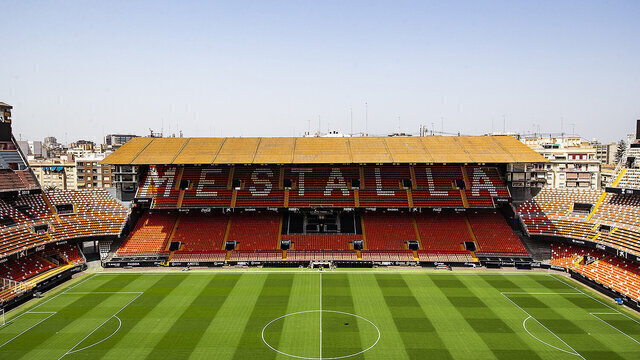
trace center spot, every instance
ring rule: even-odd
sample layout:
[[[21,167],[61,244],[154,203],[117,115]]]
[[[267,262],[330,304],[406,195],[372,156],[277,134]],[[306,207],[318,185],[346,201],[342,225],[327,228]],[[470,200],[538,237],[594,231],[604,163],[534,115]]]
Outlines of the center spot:
[[[350,313],[328,310],[310,310],[284,315],[267,323],[262,331],[262,338],[266,346],[279,353],[294,358],[315,360],[324,359],[344,359],[364,353],[374,347],[380,339],[380,332],[376,325],[364,317]]]

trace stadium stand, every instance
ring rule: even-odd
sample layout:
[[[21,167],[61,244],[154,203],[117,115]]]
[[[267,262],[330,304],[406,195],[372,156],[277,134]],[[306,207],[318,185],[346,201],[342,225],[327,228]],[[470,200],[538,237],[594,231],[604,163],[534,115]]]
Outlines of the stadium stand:
[[[423,213],[415,215],[415,218],[422,245],[421,250],[422,253],[468,253],[464,248],[464,241],[473,241],[464,214],[450,213],[444,213],[440,214],[432,213]]]
[[[231,173],[231,167],[184,167],[181,182],[188,182],[188,189],[183,191],[184,193],[181,207],[189,208],[230,207],[232,198],[231,184],[229,184],[229,180]],[[178,201],[178,195],[173,195]]]
[[[519,254],[528,255],[527,251],[520,240],[506,222],[503,216],[494,212],[482,212],[467,215],[471,227],[479,247],[476,252],[478,254]]]
[[[411,187],[403,187],[402,181],[411,182],[411,174],[409,166],[384,166],[380,167],[363,167],[364,171],[364,188],[359,191],[360,205],[364,207],[373,207],[404,208],[409,207],[408,198],[408,194]]]
[[[355,240],[362,240],[362,235],[348,234],[294,234],[292,235],[282,235],[280,240],[290,240],[293,244],[292,249],[297,250],[353,250],[352,242]]]
[[[488,167],[467,166],[464,169],[467,180],[469,184],[465,192],[469,207],[476,208],[483,208],[494,207],[492,197],[510,198],[509,191],[502,180],[497,169]]]
[[[406,242],[412,240],[417,240],[416,230],[412,216],[404,213],[388,212],[384,213],[380,212],[366,212],[363,217],[366,240],[365,248],[368,250],[400,250],[407,249]]]
[[[131,255],[155,255],[163,253],[167,253],[167,243],[174,229],[177,218],[177,214],[165,213],[155,213],[153,214],[144,214],[138,221],[135,228],[118,251],[118,256]]]
[[[88,237],[94,237],[115,236],[119,235],[127,216],[127,210],[103,189],[88,189],[86,190],[57,190],[47,191],[41,194],[28,194],[6,200],[0,200],[0,218],[11,221],[0,226],[0,256],[7,256],[37,246],[56,241]],[[57,211],[57,206],[61,206],[61,210]]]
[[[355,207],[355,202],[354,193],[349,184],[352,179],[361,179],[358,167],[342,167],[314,166],[312,167],[285,167],[284,172],[285,179],[290,179],[295,186],[289,192],[288,203],[289,207]]]
[[[281,217],[278,213],[270,212],[247,212],[243,213],[236,213],[232,215],[226,240],[231,241],[236,241],[238,245],[238,250],[245,251],[249,250],[253,251],[260,250],[275,250],[279,249],[278,239],[280,231],[280,221]]]
[[[640,254],[640,207],[637,200],[633,196],[613,194],[592,190],[549,189],[543,188],[538,195],[518,207],[518,211],[530,235],[544,235],[565,237],[605,244],[637,255]],[[585,204],[591,206],[591,211],[576,212],[576,204]]]
[[[550,261],[551,265],[560,266],[575,271],[595,281],[620,293],[640,301],[640,269],[637,263],[625,259],[605,252],[600,250],[559,243],[552,243],[552,257]]]
[[[285,192],[282,188],[280,181],[280,175],[282,168],[274,166],[262,166],[258,167],[250,166],[236,166],[234,169],[234,179],[241,182],[241,190],[236,190],[235,207],[242,208],[266,208],[271,207],[280,208],[284,207]]]
[[[463,182],[462,167],[458,166],[413,166],[416,182],[416,187],[411,190],[413,205],[417,207],[450,208],[460,208],[464,207],[460,190],[455,185],[456,181]]]
[[[199,254],[214,253],[223,250],[224,246],[224,239],[229,220],[228,216],[220,214],[193,214],[181,214],[177,220],[177,224],[173,234],[172,241],[182,243],[182,247],[176,252],[183,254]]]

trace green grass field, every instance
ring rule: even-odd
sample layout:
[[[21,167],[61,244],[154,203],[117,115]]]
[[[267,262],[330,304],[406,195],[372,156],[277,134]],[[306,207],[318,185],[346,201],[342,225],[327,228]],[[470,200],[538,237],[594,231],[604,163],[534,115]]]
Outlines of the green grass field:
[[[89,275],[22,308],[7,314],[7,324],[0,329],[0,359],[294,359],[493,359],[640,359],[640,321],[636,315],[619,309],[611,301],[561,277],[538,273],[405,272],[347,271],[326,272],[264,271],[241,272],[222,271],[218,272],[128,273],[104,273]]]

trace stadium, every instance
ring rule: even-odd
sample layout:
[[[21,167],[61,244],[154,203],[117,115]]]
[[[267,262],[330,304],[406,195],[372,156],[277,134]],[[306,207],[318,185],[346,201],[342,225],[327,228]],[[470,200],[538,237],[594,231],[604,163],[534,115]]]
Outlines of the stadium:
[[[546,189],[537,174],[545,168],[546,159],[510,136],[341,137],[337,138],[134,138],[102,161],[113,167],[116,189],[56,190],[40,188],[12,133],[9,112],[0,125],[0,265],[2,313],[0,332],[0,357],[10,359],[150,358],[283,359],[424,359],[428,358],[633,359],[640,353],[640,269],[640,170],[637,163],[640,147],[630,146],[606,191]]]

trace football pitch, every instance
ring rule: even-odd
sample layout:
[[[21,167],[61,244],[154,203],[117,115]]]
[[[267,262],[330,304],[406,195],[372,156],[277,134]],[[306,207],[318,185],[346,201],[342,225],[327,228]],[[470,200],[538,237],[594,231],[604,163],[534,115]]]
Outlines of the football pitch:
[[[0,359],[301,359],[640,359],[640,320],[636,314],[619,308],[612,301],[560,276],[542,273],[399,271],[261,271],[113,273],[108,272],[84,276],[7,315],[5,326],[0,327]]]

